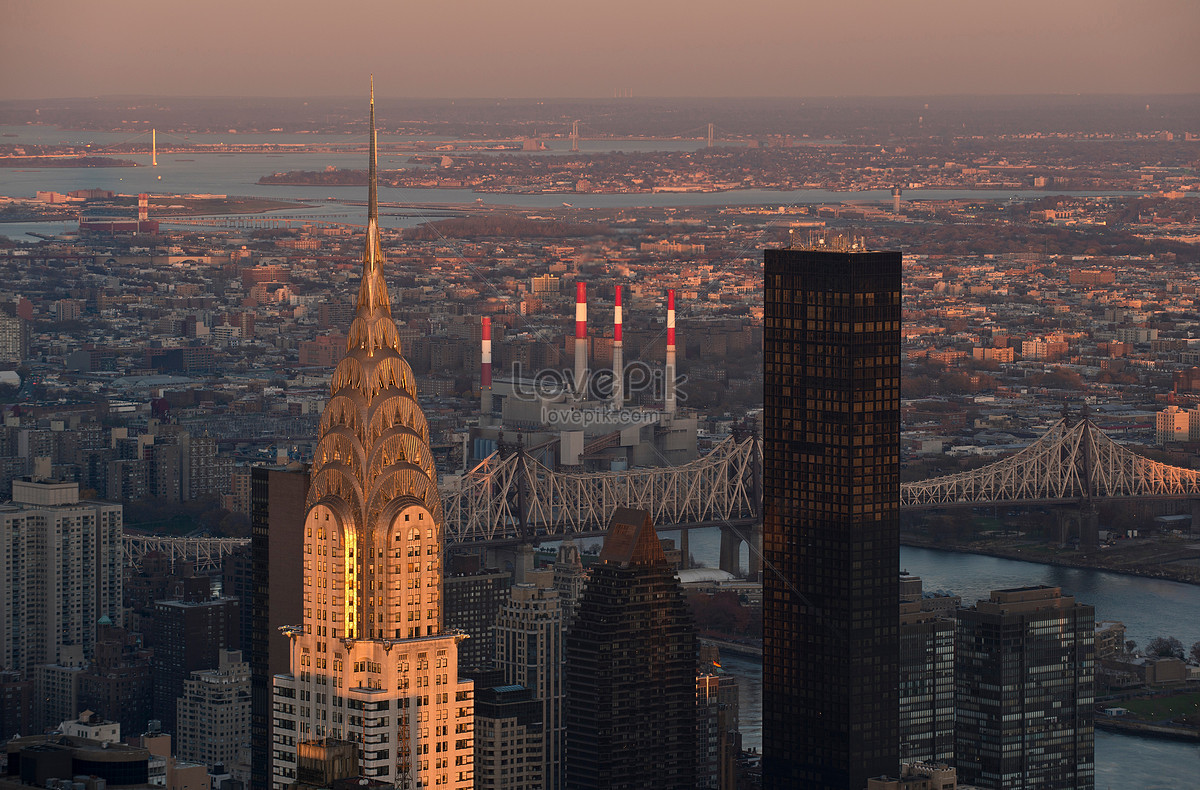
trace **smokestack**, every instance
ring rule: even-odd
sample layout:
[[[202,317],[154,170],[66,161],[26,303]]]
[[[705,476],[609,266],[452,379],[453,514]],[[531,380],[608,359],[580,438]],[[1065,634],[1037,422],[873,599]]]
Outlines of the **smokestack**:
[[[138,219],[139,223],[148,221],[148,193],[141,193],[138,197]]]
[[[492,375],[491,342],[492,338],[490,317],[484,316],[481,323],[481,420],[488,420],[492,413]]]
[[[587,343],[586,326],[587,322],[586,283],[578,281],[576,291],[576,322],[574,386],[578,399],[583,400],[585,392],[585,378],[587,367]]]
[[[667,339],[666,354],[664,412],[674,414],[676,407],[676,398],[675,381],[676,375],[675,290],[669,288],[668,295],[667,324]]]
[[[614,326],[614,339],[612,353],[612,372],[613,376],[612,389],[612,407],[618,410],[623,408],[623,350],[622,327],[623,322],[621,285],[617,285],[615,291]]]

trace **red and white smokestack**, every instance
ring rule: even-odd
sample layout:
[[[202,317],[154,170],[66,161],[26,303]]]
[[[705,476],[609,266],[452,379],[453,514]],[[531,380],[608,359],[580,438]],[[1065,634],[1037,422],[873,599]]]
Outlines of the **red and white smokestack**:
[[[492,414],[492,357],[491,348],[492,338],[490,317],[484,316],[481,323],[481,416],[485,420]]]
[[[586,330],[587,320],[586,283],[578,281],[576,291],[576,319],[574,384],[577,397],[582,400],[585,392],[585,379],[587,367],[587,334]]]
[[[138,222],[144,222],[148,221],[148,193],[141,193],[138,197]]]
[[[614,409],[623,409],[623,349],[622,328],[623,322],[621,285],[617,285],[615,291],[614,326],[614,337],[612,353],[612,405]]]
[[[675,309],[675,289],[668,289],[667,316],[667,339],[666,354],[664,412],[671,414],[675,412],[676,406],[676,391],[675,387],[676,369],[676,337],[675,328],[676,324]]]

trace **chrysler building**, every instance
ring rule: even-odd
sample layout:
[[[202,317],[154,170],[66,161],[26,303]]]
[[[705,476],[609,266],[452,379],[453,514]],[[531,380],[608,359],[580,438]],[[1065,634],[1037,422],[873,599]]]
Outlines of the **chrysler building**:
[[[318,754],[331,740],[356,743],[361,776],[401,788],[469,788],[473,786],[473,681],[458,678],[458,635],[442,634],[442,511],[427,422],[418,402],[413,374],[404,357],[390,309],[378,221],[376,133],[372,84],[370,119],[369,208],[362,276],[345,354],[332,375],[329,399],[321,418],[306,508],[303,563],[304,622],[286,630],[291,642],[291,672],[274,677],[274,788],[282,788],[296,781],[297,755]]]

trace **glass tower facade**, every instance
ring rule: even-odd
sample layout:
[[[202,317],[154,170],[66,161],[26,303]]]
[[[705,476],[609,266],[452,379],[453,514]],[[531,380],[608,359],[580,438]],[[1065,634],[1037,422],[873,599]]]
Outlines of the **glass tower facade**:
[[[861,790],[872,777],[898,772],[899,553],[898,532],[899,492],[901,253],[861,250],[848,244],[838,248],[765,250],[764,515],[764,610],[763,721],[764,787]]]
[[[617,507],[598,562],[593,566],[573,624],[566,637],[564,671],[565,787],[571,790],[695,790],[697,765],[696,644],[693,618],[673,570],[667,563],[648,511]]]
[[[303,469],[292,470],[256,467],[251,470],[251,603],[241,613],[250,623],[250,638],[244,647],[251,669],[251,790],[269,790],[272,785],[272,747],[274,732],[272,679],[275,674],[289,671],[290,641],[278,627],[299,623],[303,613],[302,576],[294,571],[303,564],[303,527],[310,474]]]
[[[1094,607],[1077,603],[1056,587],[1042,586],[993,591],[988,599],[958,613],[956,656],[956,765],[960,781],[995,790],[1019,787],[1046,790],[1091,790],[1094,786]]]
[[[955,620],[950,616],[934,611],[923,611],[918,601],[901,603],[900,624],[900,757],[904,762],[953,763],[955,686],[954,677]]]

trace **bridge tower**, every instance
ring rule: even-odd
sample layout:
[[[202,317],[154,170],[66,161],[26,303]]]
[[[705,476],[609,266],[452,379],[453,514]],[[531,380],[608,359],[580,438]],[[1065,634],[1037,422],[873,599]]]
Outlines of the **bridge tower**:
[[[502,545],[487,548],[485,558],[488,565],[511,571],[514,584],[523,584],[527,581],[526,573],[534,570],[534,543],[536,538],[529,526],[529,512],[532,493],[529,488],[526,451],[523,434],[519,432],[515,449],[505,441],[503,431],[499,432],[497,452],[501,459],[514,458],[513,478],[516,484],[495,495],[506,501],[509,510],[515,517],[515,522],[511,526],[515,529],[516,537]]]
[[[1057,541],[1060,547],[1065,547],[1074,532],[1078,535],[1081,549],[1088,553],[1099,549],[1099,518],[1094,499],[1098,495],[1092,473],[1094,460],[1092,454],[1099,436],[1103,436],[1091,421],[1086,404],[1080,411],[1079,428],[1082,434],[1076,448],[1065,444],[1058,448],[1060,463],[1066,466],[1074,465],[1082,488],[1078,501],[1057,509]],[[1072,422],[1069,407],[1064,403],[1062,418],[1064,432],[1071,428]]]
[[[1089,552],[1099,550],[1099,523],[1098,514],[1094,501],[1096,493],[1092,470],[1093,460],[1092,456],[1093,438],[1092,434],[1097,431],[1088,414],[1088,408],[1085,402],[1081,410],[1081,420],[1084,424],[1086,439],[1080,445],[1081,478],[1085,483],[1084,497],[1079,506],[1081,545],[1084,550]]]
[[[570,134],[571,146],[571,152],[579,152],[579,121],[575,120],[572,125],[572,129]]]
[[[740,528],[727,524],[720,527],[720,541],[719,568],[736,576],[741,574],[740,557],[742,543],[748,544],[748,558],[745,579],[749,581],[762,581],[762,530],[761,521],[756,521],[753,525]],[[681,549],[686,552],[686,541],[681,541]],[[686,534],[686,530],[681,529],[681,537]]]
[[[707,148],[711,148],[714,147],[715,128],[715,124],[710,122],[707,126]]]
[[[1079,538],[1081,551],[1090,552],[1099,549],[1099,515],[1094,502],[1085,499],[1074,505],[1067,505],[1057,508],[1056,538],[1060,548],[1065,547],[1074,532]]]
[[[719,568],[735,575],[740,575],[740,556],[742,542],[749,544],[746,580],[751,581],[762,581],[762,522],[763,480],[762,457],[757,429],[752,425],[734,427],[734,441],[741,441],[748,433],[753,442],[753,448],[745,474],[750,478],[746,481],[750,489],[754,520],[750,526],[737,527],[728,523],[720,527],[721,537],[719,559]],[[681,530],[681,548],[686,562],[687,553],[686,530]]]
[[[719,568],[737,576],[740,572],[740,550],[742,542],[742,536],[740,532],[730,526],[721,526],[720,531],[720,543]]]

